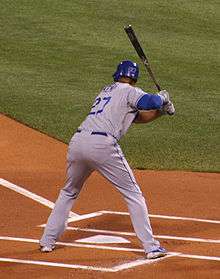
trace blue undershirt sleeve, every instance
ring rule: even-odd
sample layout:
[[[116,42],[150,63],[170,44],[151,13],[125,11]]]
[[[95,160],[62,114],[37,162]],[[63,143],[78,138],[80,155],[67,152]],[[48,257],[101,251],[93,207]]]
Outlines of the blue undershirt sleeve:
[[[150,94],[145,94],[139,99],[136,106],[138,110],[143,110],[160,109],[162,107],[163,103],[161,98],[159,97],[161,96]]]

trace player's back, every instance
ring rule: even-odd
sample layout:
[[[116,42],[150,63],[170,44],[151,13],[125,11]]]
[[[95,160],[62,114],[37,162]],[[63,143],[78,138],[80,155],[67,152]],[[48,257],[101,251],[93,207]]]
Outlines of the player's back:
[[[81,124],[80,129],[90,131],[94,131],[105,132],[112,135],[118,139],[125,133],[131,124],[135,116],[136,109],[131,107],[129,100],[129,95],[134,93],[137,89],[127,83],[117,82],[105,87],[96,98],[91,110],[88,115],[84,122]]]

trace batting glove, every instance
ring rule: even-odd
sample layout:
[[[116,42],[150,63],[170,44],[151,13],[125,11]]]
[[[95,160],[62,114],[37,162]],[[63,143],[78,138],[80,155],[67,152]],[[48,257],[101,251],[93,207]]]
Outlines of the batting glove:
[[[158,94],[162,100],[163,101],[163,105],[167,104],[170,100],[169,93],[165,90],[163,90],[158,93]]]
[[[168,103],[163,106],[162,111],[163,114],[174,115],[175,113],[175,108],[172,102],[170,100]]]

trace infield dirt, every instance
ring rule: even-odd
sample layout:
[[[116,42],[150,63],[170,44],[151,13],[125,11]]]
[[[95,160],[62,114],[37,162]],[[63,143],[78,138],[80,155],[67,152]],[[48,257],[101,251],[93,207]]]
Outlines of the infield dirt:
[[[65,179],[65,161],[67,145],[0,114],[1,137],[0,148],[0,177],[54,202]],[[200,173],[168,171],[146,171],[134,170],[135,175],[147,200],[149,210],[151,214],[189,217],[218,220],[220,213],[219,205],[220,195],[220,175],[215,173]],[[205,278],[218,278],[220,274],[219,261],[189,259],[174,257],[151,265],[145,265],[114,274],[83,270],[0,262],[0,278],[64,278],[148,278]],[[46,255],[39,253],[37,243],[30,243],[1,240],[0,245],[1,249],[0,257],[21,259],[38,260],[84,265],[109,267],[143,257],[140,253],[113,251],[59,246],[54,252]],[[43,229],[37,226],[46,222],[50,209],[36,202],[1,186],[0,204],[1,218],[0,236],[8,236],[39,239]],[[82,192],[73,211],[79,214],[85,214],[101,210],[122,211],[127,211],[125,203],[109,182],[95,172],[86,182]],[[155,235],[165,235],[217,239],[219,230],[219,224],[202,223],[190,221],[153,218],[151,220]],[[166,247],[169,251],[190,254],[220,257],[220,244],[161,239],[161,244]],[[127,232],[133,232],[128,216],[114,215],[107,214],[103,216],[77,222],[73,225],[87,228]],[[93,235],[95,233],[66,231],[62,237],[62,242],[73,242],[77,239]],[[125,237],[132,242],[122,247],[142,248],[135,237]]]

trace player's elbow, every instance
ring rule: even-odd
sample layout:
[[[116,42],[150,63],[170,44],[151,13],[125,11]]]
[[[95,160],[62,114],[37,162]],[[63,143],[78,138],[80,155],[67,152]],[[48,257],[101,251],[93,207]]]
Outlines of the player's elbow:
[[[162,105],[162,101],[160,97],[161,96],[150,94],[146,94],[138,101],[137,106],[137,108],[140,110],[145,110],[160,109]]]
[[[157,95],[152,95],[151,98],[151,103],[152,109],[160,109],[162,106],[162,102],[161,98]]]

